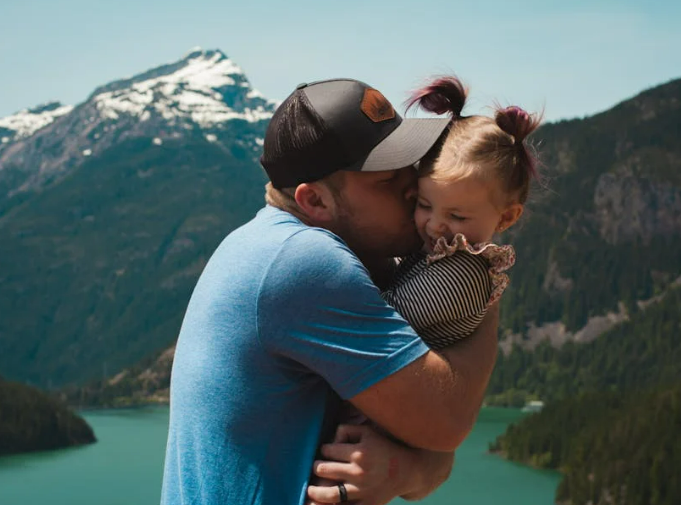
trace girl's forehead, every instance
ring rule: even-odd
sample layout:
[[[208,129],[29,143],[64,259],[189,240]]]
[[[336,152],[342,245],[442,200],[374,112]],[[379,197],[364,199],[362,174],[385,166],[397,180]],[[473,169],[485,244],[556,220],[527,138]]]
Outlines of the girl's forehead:
[[[487,182],[475,177],[467,177],[454,180],[447,180],[428,177],[419,178],[419,188],[431,192],[445,195],[452,193],[473,193],[477,195],[491,192],[490,186]]]
[[[456,208],[480,206],[486,205],[492,203],[493,195],[493,191],[489,184],[474,177],[470,177],[454,181],[445,181],[434,179],[427,177],[419,178],[419,194],[423,197],[434,201],[443,206]]]

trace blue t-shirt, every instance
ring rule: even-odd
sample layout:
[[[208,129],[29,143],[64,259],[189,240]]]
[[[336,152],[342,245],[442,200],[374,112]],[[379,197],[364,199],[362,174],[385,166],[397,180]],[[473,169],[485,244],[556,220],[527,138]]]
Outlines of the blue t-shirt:
[[[308,227],[287,212],[267,206],[254,219],[229,235],[215,251],[195,287],[181,328],[172,371],[170,421],[162,496],[162,505],[188,504],[233,505],[259,504],[295,505],[304,503],[307,484],[319,442],[333,432],[333,414],[343,398],[347,400],[415,360],[429,350],[400,315],[383,301],[362,264],[339,238],[326,230]]]

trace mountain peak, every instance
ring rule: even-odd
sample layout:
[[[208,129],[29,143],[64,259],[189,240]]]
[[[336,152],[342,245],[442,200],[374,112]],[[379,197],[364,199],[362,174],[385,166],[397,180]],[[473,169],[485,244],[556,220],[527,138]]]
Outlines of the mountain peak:
[[[211,59],[217,56],[219,60],[225,59],[229,59],[225,53],[218,49],[213,49],[205,50],[199,46],[195,46],[183,57],[181,61],[185,61],[195,59]]]
[[[111,83],[96,90],[89,99],[95,101],[102,116],[117,120],[121,114],[136,116],[144,122],[154,114],[160,115],[171,123],[181,120],[188,120],[202,127],[211,127],[232,119],[239,119],[254,122],[270,119],[277,103],[263,98],[261,94],[252,88],[242,69],[218,49],[204,50],[195,47],[182,60],[155,68],[138,75]]]
[[[258,157],[267,120],[273,115],[277,103],[267,99],[253,88],[241,68],[218,49],[195,48],[178,60],[100,87],[84,102],[74,108],[56,103],[45,104],[0,120],[0,191],[10,196],[37,188],[65,174],[130,139],[153,139],[153,146],[161,146],[166,139],[202,139],[229,151],[234,150],[244,157]],[[13,177],[19,172],[3,170],[8,166],[21,168],[21,176]]]

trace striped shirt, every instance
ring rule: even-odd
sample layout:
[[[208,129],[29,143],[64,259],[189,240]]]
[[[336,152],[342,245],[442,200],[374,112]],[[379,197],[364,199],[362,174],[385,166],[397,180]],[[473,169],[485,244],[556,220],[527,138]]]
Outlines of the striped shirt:
[[[400,263],[391,284],[383,294],[383,298],[401,314],[432,349],[443,348],[471,334],[483,319],[492,291],[492,281],[490,277],[488,261],[481,256],[464,251],[456,252],[428,265],[425,253],[421,252],[404,258]]]

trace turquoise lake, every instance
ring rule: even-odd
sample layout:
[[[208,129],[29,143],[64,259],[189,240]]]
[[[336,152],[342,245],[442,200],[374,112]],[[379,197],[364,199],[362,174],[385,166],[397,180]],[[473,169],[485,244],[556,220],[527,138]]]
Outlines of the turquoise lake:
[[[159,503],[168,418],[168,410],[165,406],[141,409],[89,412],[83,415],[95,431],[99,443],[89,446],[58,451],[0,458],[0,505],[153,505]],[[420,502],[427,505],[551,505],[560,476],[554,472],[536,470],[512,463],[486,453],[488,443],[504,430],[507,425],[523,416],[518,410],[484,408],[473,431],[457,452],[455,468],[449,480],[431,496]],[[408,503],[396,499],[395,503]]]

